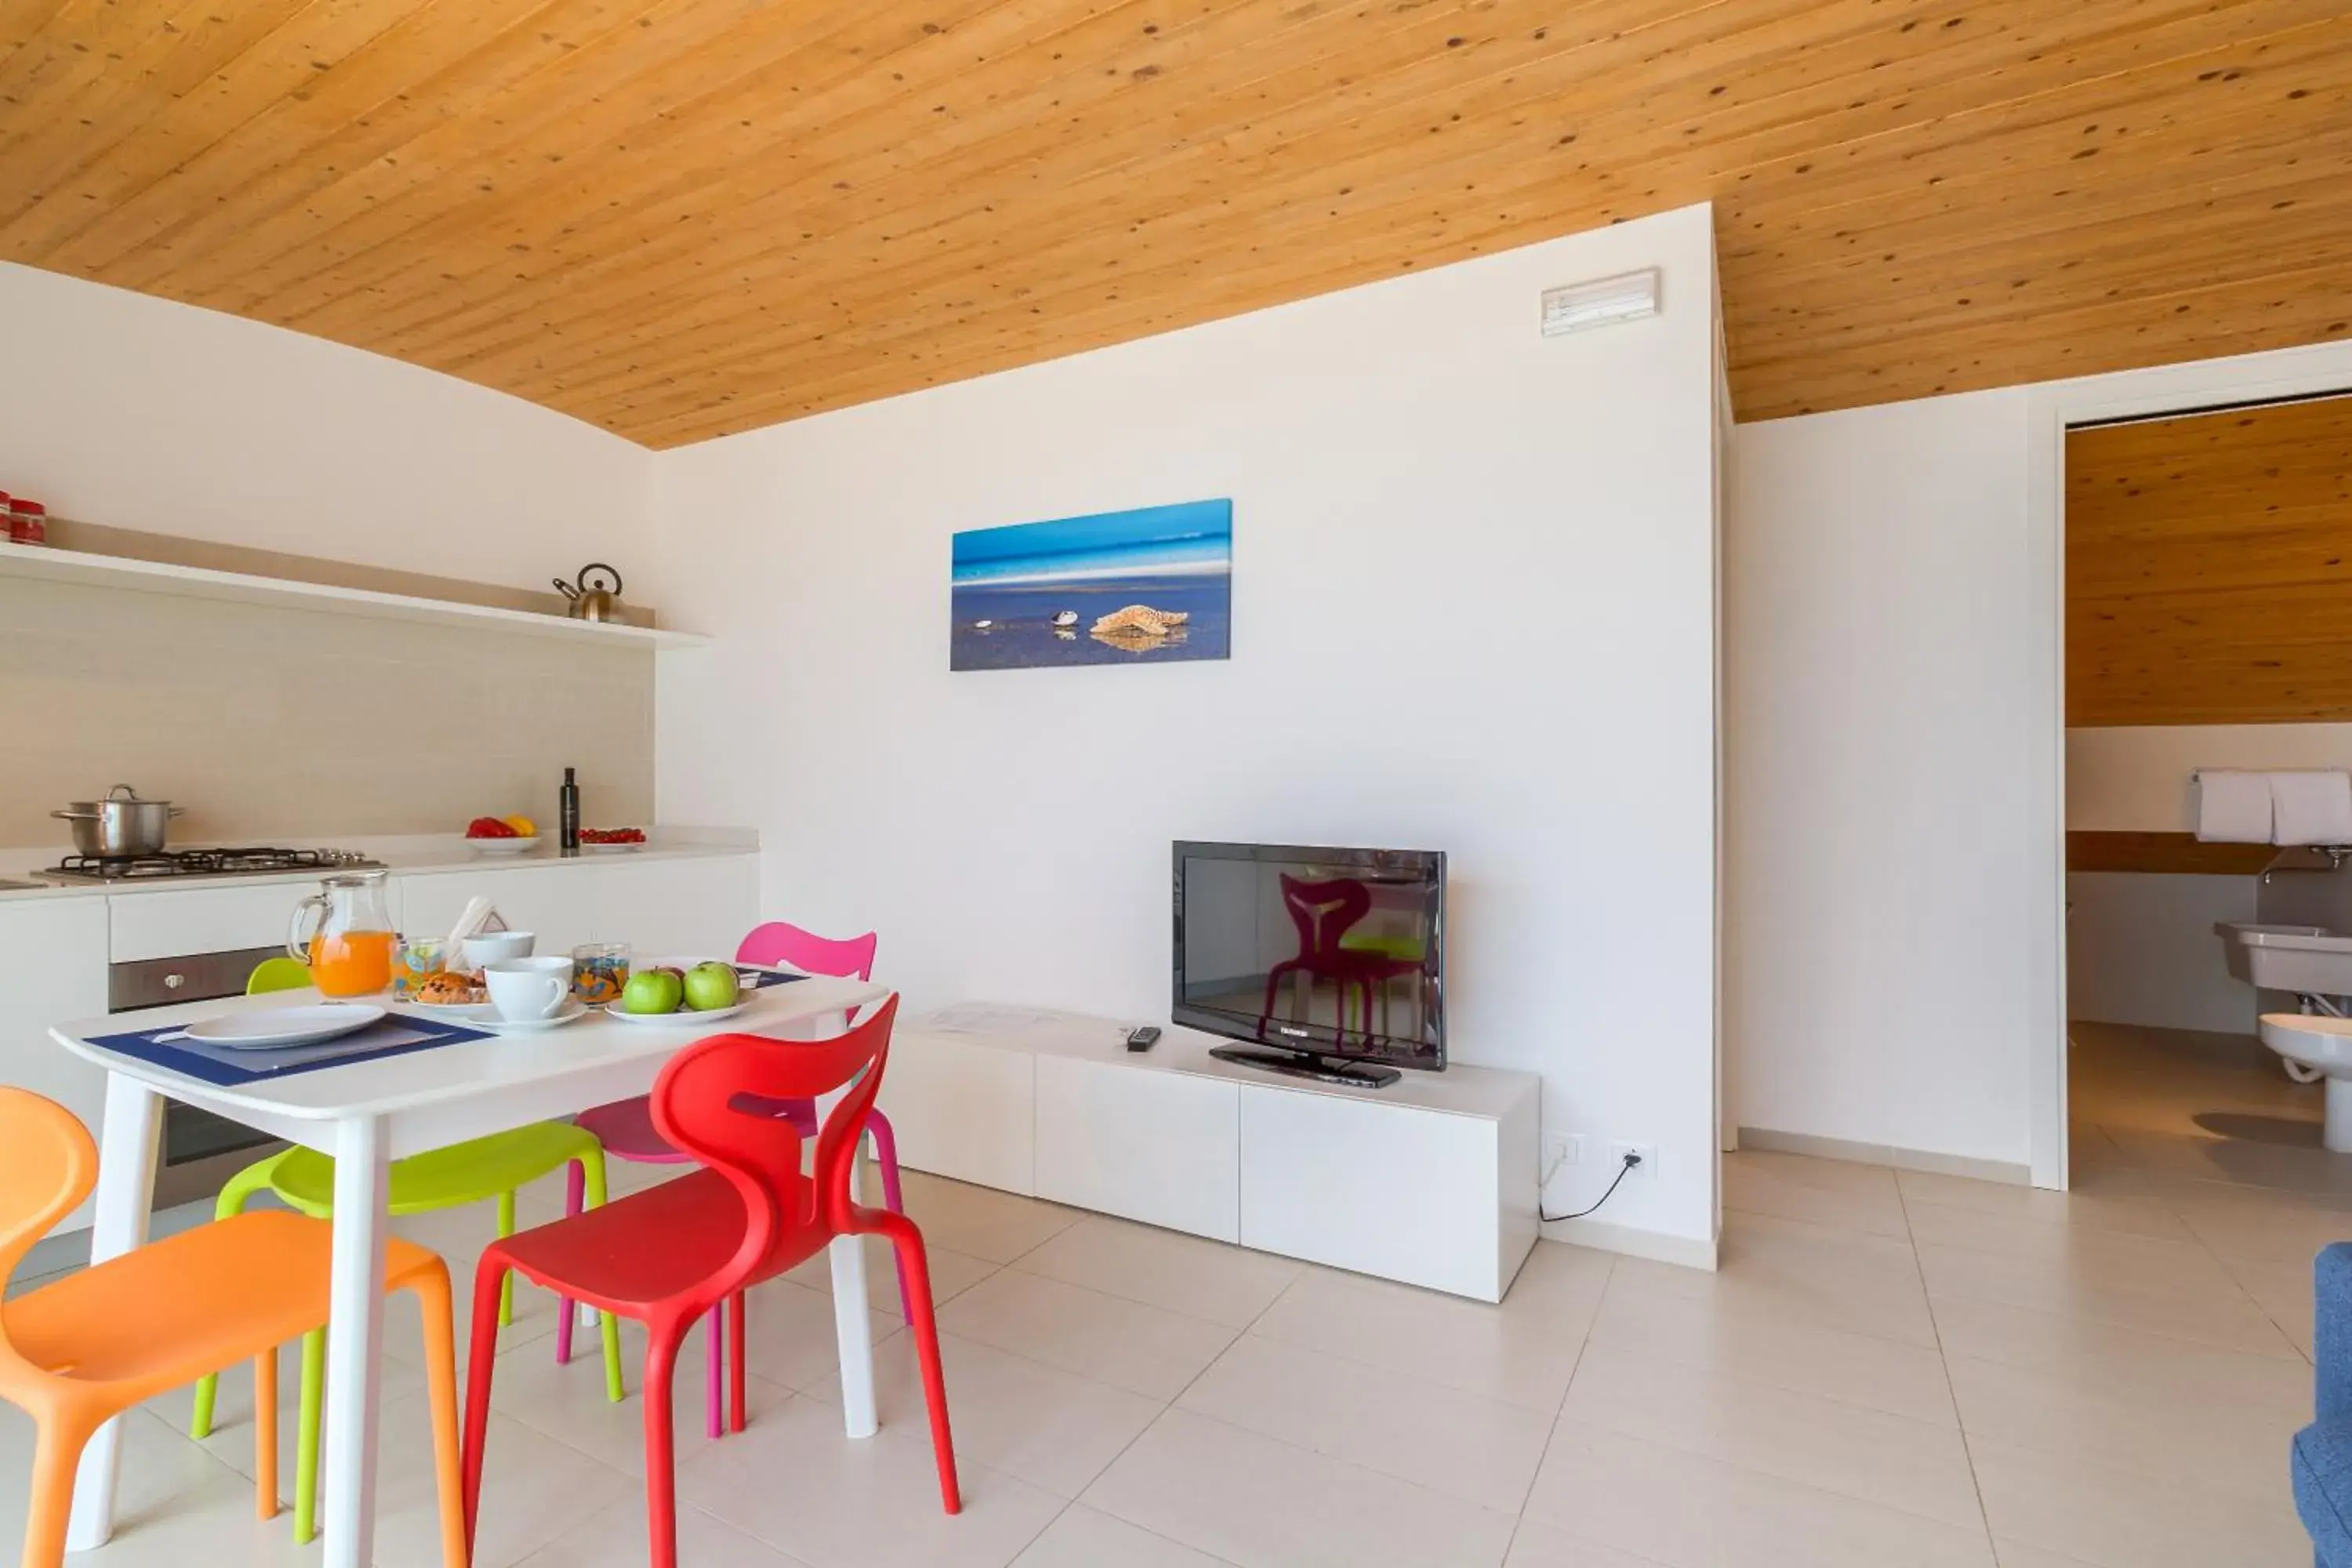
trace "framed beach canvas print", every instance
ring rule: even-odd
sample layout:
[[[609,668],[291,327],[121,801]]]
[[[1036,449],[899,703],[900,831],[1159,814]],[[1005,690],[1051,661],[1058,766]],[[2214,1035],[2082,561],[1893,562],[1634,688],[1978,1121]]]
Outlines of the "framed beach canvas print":
[[[1229,658],[1232,501],[1214,500],[957,532],[952,541],[950,668],[955,670]]]

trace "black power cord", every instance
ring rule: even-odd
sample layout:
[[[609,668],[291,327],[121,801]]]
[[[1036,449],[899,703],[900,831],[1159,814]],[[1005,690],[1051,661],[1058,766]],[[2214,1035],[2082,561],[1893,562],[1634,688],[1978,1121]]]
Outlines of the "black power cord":
[[[1639,1153],[1628,1152],[1622,1156],[1622,1163],[1619,1173],[1598,1200],[1585,1209],[1564,1215],[1554,1215],[1542,1213],[1539,1205],[1539,1218],[1544,1224],[1583,1217],[1595,1212],[1607,1202],[1628,1174],[1643,1163]]]

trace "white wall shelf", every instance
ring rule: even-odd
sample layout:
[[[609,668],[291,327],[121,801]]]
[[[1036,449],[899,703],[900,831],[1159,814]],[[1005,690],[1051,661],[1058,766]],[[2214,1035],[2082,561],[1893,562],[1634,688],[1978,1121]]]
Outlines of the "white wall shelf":
[[[710,639],[698,634],[605,623],[593,623],[534,612],[90,553],[47,546],[0,543],[0,575],[231,602],[258,604],[379,618],[509,631],[520,635],[667,649],[707,646]]]

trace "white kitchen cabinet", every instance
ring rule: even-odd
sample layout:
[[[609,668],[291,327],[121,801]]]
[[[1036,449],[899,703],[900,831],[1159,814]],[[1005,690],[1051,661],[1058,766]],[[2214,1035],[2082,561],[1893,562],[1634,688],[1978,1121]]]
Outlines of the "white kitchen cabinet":
[[[1133,1070],[1126,1064],[1039,1053],[1034,1058],[1034,1140],[1035,1196],[1228,1242],[1239,1240],[1239,1085],[1169,1072]]]
[[[0,1083],[41,1094],[72,1110],[97,1136],[106,1091],[104,1071],[68,1053],[48,1036],[50,1026],[68,1020],[103,1015],[108,1011],[109,900],[99,896],[0,901]],[[59,1232],[86,1227],[89,1221],[87,1203],[55,1228]]]
[[[542,954],[568,953],[572,946],[593,939],[588,868],[569,863],[520,866],[483,866],[458,870],[398,875],[401,930],[412,941],[446,935],[473,895],[489,899],[509,930],[532,931],[536,939],[535,951]]]
[[[588,857],[555,863],[483,867],[399,876],[401,929],[413,940],[446,932],[471,895],[488,897],[511,929],[533,931],[540,954],[562,954],[586,941],[627,941],[639,956],[732,955],[745,932],[759,921],[757,858],[750,854],[638,860],[626,855]]]
[[[293,911],[299,900],[320,890],[318,881],[273,882],[166,889],[146,889],[110,896],[111,917],[110,957],[116,962],[180,957],[284,944]],[[396,923],[401,913],[395,901],[390,911]]]
[[[595,941],[626,941],[642,956],[707,956],[731,959],[745,934],[759,922],[757,858],[751,855],[645,859],[624,854],[594,857],[588,867],[589,922]]]

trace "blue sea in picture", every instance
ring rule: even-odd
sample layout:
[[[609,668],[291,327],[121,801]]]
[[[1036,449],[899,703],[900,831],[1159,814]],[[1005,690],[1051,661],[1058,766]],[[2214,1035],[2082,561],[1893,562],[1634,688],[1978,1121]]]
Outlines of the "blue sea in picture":
[[[959,670],[1228,658],[1230,655],[1231,501],[1217,500],[966,531],[953,535],[950,668]]]

